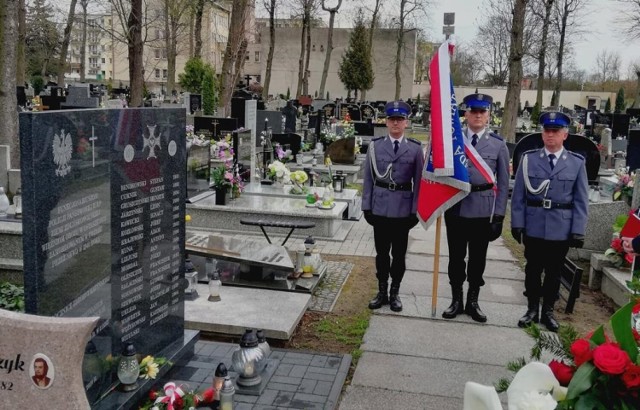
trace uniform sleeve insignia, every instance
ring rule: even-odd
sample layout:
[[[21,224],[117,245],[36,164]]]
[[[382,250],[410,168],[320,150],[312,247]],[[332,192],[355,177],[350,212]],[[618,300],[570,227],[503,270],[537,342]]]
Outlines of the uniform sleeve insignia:
[[[575,157],[576,157],[581,160],[584,161],[585,159],[581,154],[577,153],[567,150],[567,152]]]
[[[503,138],[499,135],[495,133],[491,132],[490,131],[489,135],[494,138],[499,139],[497,140],[503,141]]]

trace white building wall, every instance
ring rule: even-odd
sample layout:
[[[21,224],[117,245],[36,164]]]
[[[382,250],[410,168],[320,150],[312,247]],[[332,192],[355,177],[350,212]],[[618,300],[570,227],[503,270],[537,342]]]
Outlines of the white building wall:
[[[301,28],[277,28],[271,79],[269,89],[271,95],[286,94],[289,87],[291,96],[295,95],[298,79],[298,61],[301,44]],[[367,100],[392,100],[395,93],[395,83],[394,64],[396,45],[396,31],[383,29],[374,32],[373,65],[375,78],[373,88],[367,92]],[[333,38],[334,48],[331,55],[331,60],[325,90],[325,97],[328,90],[331,99],[347,96],[347,92],[338,76],[339,65],[343,55],[348,47],[351,29],[339,29],[334,29]],[[328,28],[316,28],[311,30],[311,42],[309,92],[313,97],[319,89],[326,51]],[[401,75],[401,98],[406,99],[412,97],[416,46],[416,34],[413,30],[405,35],[405,45],[402,56]],[[263,80],[266,70],[266,59],[269,48],[269,31],[266,27],[262,29],[260,48],[260,73]],[[256,74],[258,69],[255,62],[255,48],[249,47],[250,57],[245,66],[245,74]]]

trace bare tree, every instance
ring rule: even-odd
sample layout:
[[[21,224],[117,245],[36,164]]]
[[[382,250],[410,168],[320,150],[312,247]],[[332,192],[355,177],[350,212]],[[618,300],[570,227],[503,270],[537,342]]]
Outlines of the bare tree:
[[[87,27],[88,11],[87,11],[90,0],[79,0],[82,8],[82,31],[81,35],[80,58],[80,81],[83,82],[85,81],[86,71],[86,57],[87,35]]]
[[[26,9],[25,0],[18,0],[18,32],[16,56],[16,82],[19,86],[25,84],[25,54],[26,32]]]
[[[567,41],[568,36],[571,32],[570,28],[574,30],[579,27],[576,17],[589,0],[558,0],[555,4],[556,24],[559,36],[557,59],[557,76],[553,96],[552,106],[558,106],[559,104],[562,86],[563,74],[562,70],[563,66],[564,51]]]
[[[0,60],[0,120],[2,124],[3,132],[0,133],[0,144],[7,145],[10,147],[10,159],[13,166],[18,166],[20,162],[18,132],[17,98],[16,93],[16,45],[18,41],[18,0],[0,0],[0,54],[2,57]]]
[[[310,34],[312,13],[313,15],[318,7],[316,0],[299,0],[300,9],[299,14],[302,23],[301,40],[301,47],[298,64],[298,81],[296,91],[296,97],[306,93],[305,86],[308,87],[308,77],[309,73],[308,67],[310,55]]]
[[[263,5],[265,8],[269,15],[269,48],[266,65],[265,78],[263,85],[262,96],[265,101],[268,99],[271,76],[275,46],[275,16],[278,3],[278,0],[263,0]]]
[[[167,59],[167,92],[169,93],[175,90],[176,62],[178,51],[178,41],[184,33],[187,27],[183,19],[186,13],[189,9],[189,4],[191,0],[164,0],[165,11],[164,15],[165,35],[165,44]]]
[[[375,0],[374,6],[372,10],[371,9],[372,15],[371,20],[369,25],[368,40],[368,53],[370,59],[373,54],[373,39],[374,31],[377,27],[379,22],[379,15],[381,8],[383,5],[383,0]],[[367,90],[362,90],[361,94],[361,98],[363,101],[366,100],[366,96]]]
[[[234,85],[237,81],[244,64],[247,45],[246,32],[246,23],[250,6],[250,0],[235,0],[232,8],[229,30],[229,34],[226,46],[219,82],[220,87],[219,96],[219,106],[224,108],[225,113],[230,113],[230,103]]]
[[[533,15],[537,17],[542,22],[540,44],[537,55],[538,59],[538,75],[536,101],[537,106],[542,108],[542,101],[544,84],[545,68],[545,59],[547,52],[547,45],[550,22],[552,11],[552,7],[555,0],[539,0],[530,2],[532,6],[530,9]],[[542,13],[538,12],[542,9]]]
[[[476,40],[476,47],[480,50],[485,50],[481,57],[486,80],[490,85],[501,86],[506,83],[508,71],[509,49],[509,39],[510,23],[505,15],[494,15],[486,19],[481,25],[478,30],[479,35]]]
[[[204,11],[205,1],[207,0],[195,0],[194,11],[194,31],[195,45],[193,51],[193,57],[201,58],[202,54],[202,19]]]
[[[505,101],[505,108],[502,122],[501,135],[511,142],[515,142],[515,131],[517,120],[521,87],[521,82],[523,74],[522,64],[522,60],[524,56],[523,43],[525,19],[526,8],[528,0],[515,0],[512,13],[513,17],[511,27],[511,36],[509,58],[509,79]]]
[[[142,37],[142,0],[131,0],[131,7],[127,23],[128,52],[129,64],[130,92],[130,106],[135,107],[143,106],[143,90],[144,86],[143,71],[143,55],[144,45]]]
[[[621,56],[616,52],[605,49],[596,54],[595,65],[595,81],[601,83],[602,87],[607,81],[618,81],[620,76]]]
[[[59,59],[59,64],[62,69],[59,71],[58,75],[57,82],[59,86],[64,86],[64,76],[66,69],[66,61],[68,49],[70,41],[71,32],[75,18],[74,19],[77,0],[71,0],[68,13],[67,22],[64,31],[60,54]]]
[[[640,38],[640,0],[618,0],[619,2],[628,4],[625,13],[621,13],[622,17],[622,21],[624,25],[626,37],[631,40]]]
[[[400,0],[400,8],[397,23],[396,52],[394,60],[395,70],[395,90],[394,99],[397,100],[400,98],[401,90],[401,66],[403,62],[402,53],[404,51],[405,43],[405,35],[408,30],[414,30],[411,19],[415,17],[420,12],[424,13],[428,1],[422,0]]]
[[[465,85],[473,85],[479,80],[482,72],[481,63],[477,53],[473,52],[467,52],[464,44],[458,43],[455,48],[455,52],[451,60],[451,74],[454,85],[458,86]],[[424,73],[428,73],[427,69]]]
[[[329,27],[328,34],[326,50],[325,58],[321,80],[319,92],[320,97],[325,95],[324,92],[331,58],[331,54],[333,49],[333,30],[334,26],[335,16],[339,9],[342,4],[342,0],[338,0],[338,4],[332,8],[327,7],[324,0],[322,0],[322,9],[330,13]]]

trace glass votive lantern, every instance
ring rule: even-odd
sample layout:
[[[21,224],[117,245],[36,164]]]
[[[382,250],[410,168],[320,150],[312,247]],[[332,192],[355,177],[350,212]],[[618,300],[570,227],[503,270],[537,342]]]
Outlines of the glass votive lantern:
[[[136,350],[132,343],[126,343],[119,361],[118,363],[117,376],[120,382],[122,390],[127,392],[135,390],[137,387],[137,379],[138,379],[140,370],[136,355]]]
[[[197,298],[198,294],[196,289],[198,281],[198,273],[190,259],[187,257],[185,261],[185,279],[187,282],[187,286],[185,290],[185,296],[191,300]]]
[[[215,371],[213,381],[213,387],[215,391],[215,396],[214,400],[219,402],[220,398],[220,393],[223,387],[224,381],[227,376],[228,376],[228,372],[227,368],[224,363],[219,363]]]
[[[260,373],[265,369],[267,365],[268,359],[271,353],[271,349],[267,341],[263,330],[259,329],[256,334],[259,342],[258,346],[263,352],[263,359],[259,362],[258,366],[258,372]]]
[[[220,393],[220,405],[219,410],[233,410],[233,400],[235,392],[235,387],[234,389],[233,383],[228,376],[226,376]]]
[[[260,384],[262,380],[257,369],[257,363],[263,359],[264,353],[260,348],[257,336],[252,329],[246,329],[245,334],[242,336],[239,349],[233,352],[232,357],[233,369],[240,375],[236,381],[240,386],[252,386]]]

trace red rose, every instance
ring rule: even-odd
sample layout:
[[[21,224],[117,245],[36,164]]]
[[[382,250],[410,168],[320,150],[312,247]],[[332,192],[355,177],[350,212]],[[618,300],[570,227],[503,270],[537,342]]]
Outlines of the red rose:
[[[631,389],[640,387],[640,366],[631,364],[627,368],[627,370],[623,373],[622,377],[621,377],[627,388]]]
[[[150,390],[149,393],[149,399],[153,401],[155,401],[156,400],[158,396],[158,392],[154,390]]]
[[[637,303],[632,309],[632,313],[635,314],[639,314],[640,312],[640,303]]]
[[[631,361],[627,353],[619,348],[618,344],[609,342],[596,347],[593,352],[593,357],[594,365],[602,372],[609,375],[617,375],[622,374],[631,363]]]
[[[549,364],[549,366],[559,383],[563,386],[568,386],[568,385],[572,378],[574,373],[574,368],[565,364],[565,363],[560,361],[552,360]]]
[[[620,253],[623,252],[622,241],[620,238],[614,238],[611,243],[611,248],[613,248],[616,252]]]
[[[215,389],[212,387],[208,388],[203,392],[202,398],[204,403],[208,403],[213,402],[213,401],[215,397]]]
[[[632,328],[632,333],[636,342],[640,342],[640,333],[634,328]]]
[[[591,350],[590,342],[585,339],[578,339],[571,345],[570,350],[574,357],[574,362],[577,367],[581,366],[582,364],[591,360],[593,356],[593,352]]]

